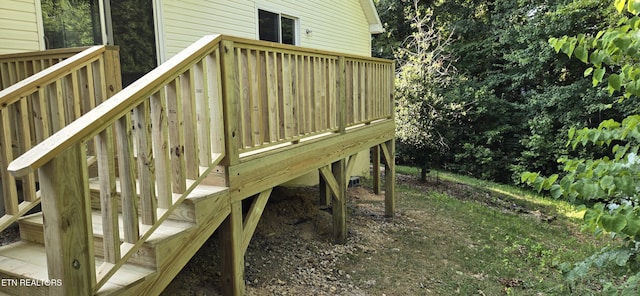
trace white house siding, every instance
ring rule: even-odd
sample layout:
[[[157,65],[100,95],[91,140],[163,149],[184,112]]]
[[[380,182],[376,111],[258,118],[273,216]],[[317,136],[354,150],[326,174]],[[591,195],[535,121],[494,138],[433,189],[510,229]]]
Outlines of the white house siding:
[[[253,39],[257,39],[257,10],[262,9],[298,18],[300,31],[299,36],[300,46],[332,51],[369,56],[371,51],[371,36],[369,30],[369,24],[359,1],[355,0],[346,1],[342,0],[307,0],[303,1],[285,0],[260,0],[256,1],[240,0],[229,1],[217,0],[163,0],[161,7],[162,26],[160,30],[164,35],[160,44],[164,43],[165,60],[169,58],[204,35],[215,33]],[[308,29],[311,33],[307,34]]]
[[[254,1],[238,0],[233,1],[223,0],[163,0],[162,5],[162,19],[164,35],[164,42],[166,53],[166,60],[203,36],[210,34],[221,34],[254,39],[256,35]]]
[[[295,17],[299,19],[300,46],[367,56],[371,55],[371,35],[369,29],[369,25],[359,0],[353,0],[348,1],[342,0],[308,0],[304,1],[288,0],[257,0],[256,4],[258,8],[269,10],[276,13],[281,13]],[[306,34],[306,30],[311,30],[310,34]]]
[[[39,0],[0,0],[0,54],[23,52],[41,50],[42,41],[40,26],[40,17]]]

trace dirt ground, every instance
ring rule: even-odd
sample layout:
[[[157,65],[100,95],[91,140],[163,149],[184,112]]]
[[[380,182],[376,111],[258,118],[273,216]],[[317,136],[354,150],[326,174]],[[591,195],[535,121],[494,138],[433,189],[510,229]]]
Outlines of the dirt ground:
[[[348,242],[342,245],[332,243],[332,216],[329,209],[317,206],[317,201],[319,194],[317,188],[312,187],[300,188],[276,188],[272,194],[247,251],[245,263],[246,295],[369,295],[361,288],[375,283],[375,278],[368,282],[357,282],[352,275],[340,267],[351,257],[377,251],[371,244],[383,242],[382,228],[387,224],[394,223],[384,217],[384,195],[376,196],[366,187],[358,186],[349,189],[349,201]],[[219,295],[219,283],[220,273],[219,266],[218,237],[214,235],[164,291],[163,295]]]
[[[380,295],[378,287],[385,286],[386,295],[403,295],[434,294],[426,286],[442,283],[428,283],[433,280],[424,272],[402,274],[402,266],[388,266],[395,258],[399,265],[407,260],[420,260],[430,268],[454,268],[445,261],[436,261],[420,250],[400,250],[402,243],[395,242],[392,233],[411,233],[420,225],[440,224],[442,233],[456,233],[444,230],[447,226],[446,221],[435,221],[423,212],[399,208],[394,219],[384,218],[384,195],[376,195],[366,186],[360,185],[348,189],[348,242],[343,245],[332,243],[332,216],[329,209],[323,209],[317,205],[318,187],[298,188],[275,188],[249,246],[245,259],[246,295]],[[218,238],[215,234],[200,250],[166,289],[162,295],[198,296],[219,295],[220,280]],[[486,199],[487,193],[461,184],[432,179],[425,183],[412,176],[398,175],[397,184],[405,184],[426,191],[433,190],[449,194],[463,200],[472,200],[508,213],[531,216],[538,221],[551,221],[556,218],[537,211],[533,211],[499,198]]]

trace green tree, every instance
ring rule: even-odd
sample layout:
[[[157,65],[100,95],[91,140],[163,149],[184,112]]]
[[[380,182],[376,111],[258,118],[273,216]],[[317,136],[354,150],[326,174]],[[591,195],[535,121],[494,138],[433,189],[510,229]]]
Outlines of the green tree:
[[[401,161],[419,165],[422,169],[422,177],[426,178],[426,173],[432,163],[448,150],[448,142],[445,132],[450,124],[455,118],[464,114],[464,105],[448,101],[437,91],[449,83],[452,75],[455,71],[451,64],[453,57],[447,50],[448,46],[451,42],[451,36],[438,28],[432,20],[432,14],[430,10],[420,6],[418,0],[414,0],[413,5],[405,8],[405,13],[411,25],[412,33],[395,52],[398,65],[396,84],[396,95],[397,101],[396,110],[397,118],[396,133],[398,140],[398,149],[401,153]]]
[[[582,262],[569,271],[568,278],[574,286],[595,267],[615,269],[620,277],[606,279],[605,290],[608,294],[638,295],[640,282],[640,186],[640,159],[638,155],[640,147],[640,115],[632,114],[620,121],[613,119],[604,120],[595,128],[570,129],[568,135],[570,147],[574,149],[581,146],[600,150],[604,148],[607,153],[599,157],[564,157],[559,160],[563,167],[562,177],[556,174],[544,178],[538,173],[527,172],[522,175],[522,180],[541,190],[549,190],[552,196],[558,198],[563,197],[582,205],[586,210],[583,221],[583,228],[599,235],[607,233],[620,239],[620,244],[603,250]],[[549,42],[556,51],[579,60],[589,66],[582,75],[589,78],[595,88],[604,84],[610,95],[610,106],[633,101],[636,105],[640,92],[640,1],[615,0],[614,5],[619,14],[616,24],[606,29],[593,33],[582,34],[572,37],[550,38]]]
[[[86,46],[93,45],[102,43],[102,37],[100,31],[98,6],[96,1],[88,0],[42,0],[41,4],[46,43],[47,49]]]

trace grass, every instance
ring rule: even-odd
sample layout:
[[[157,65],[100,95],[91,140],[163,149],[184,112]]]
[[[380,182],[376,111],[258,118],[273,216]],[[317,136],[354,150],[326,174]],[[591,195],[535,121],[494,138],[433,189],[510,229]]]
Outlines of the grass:
[[[361,283],[371,295],[563,295],[569,294],[560,266],[561,262],[572,264],[580,261],[605,245],[608,241],[595,239],[588,234],[578,233],[580,213],[567,203],[543,197],[522,189],[442,172],[431,172],[431,181],[436,180],[437,185],[421,184],[416,181],[419,172],[416,168],[398,167],[398,174],[416,176],[409,182],[397,182],[398,217],[382,226],[386,240],[370,243],[381,245],[378,252],[365,256],[355,256],[344,265],[344,270],[350,270],[355,280]],[[589,295],[598,294],[598,284],[574,288],[573,295]],[[546,220],[534,213],[555,218]]]

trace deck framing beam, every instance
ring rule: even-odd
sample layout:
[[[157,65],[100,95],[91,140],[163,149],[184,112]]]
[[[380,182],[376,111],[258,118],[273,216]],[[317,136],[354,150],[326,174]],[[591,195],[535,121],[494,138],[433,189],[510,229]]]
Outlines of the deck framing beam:
[[[369,125],[361,129],[350,130],[345,134],[334,134],[317,141],[302,143],[279,149],[277,153],[265,153],[259,157],[252,158],[229,167],[229,186],[232,201],[238,201],[259,193],[268,188],[272,188],[291,180],[331,164],[340,159],[344,159],[359,152],[394,139],[395,127],[394,122],[390,120]]]

